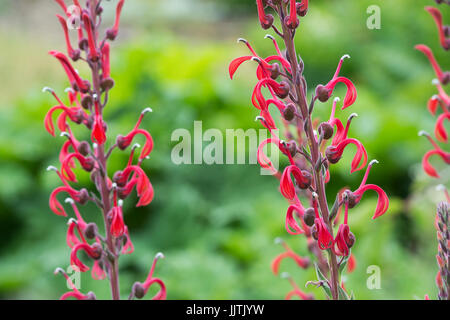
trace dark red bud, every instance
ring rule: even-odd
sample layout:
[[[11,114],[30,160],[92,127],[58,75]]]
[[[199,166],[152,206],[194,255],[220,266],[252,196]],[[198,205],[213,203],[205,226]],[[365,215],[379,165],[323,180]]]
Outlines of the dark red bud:
[[[322,85],[318,85],[316,88],[316,96],[318,97],[319,101],[324,102],[328,101],[328,100],[330,96],[329,91],[326,87]]]
[[[85,51],[88,47],[88,40],[86,38],[82,38],[79,42],[79,45],[78,43],[80,50],[81,50]]]
[[[80,142],[77,149],[79,153],[86,157],[89,153],[90,155],[91,149],[89,143],[87,141],[84,141]]]
[[[116,139],[116,141],[117,145],[120,150],[125,150],[129,145],[130,144],[126,141],[124,136],[120,135],[118,135]]]
[[[100,84],[102,90],[105,91],[109,90],[113,88],[115,83],[114,84],[114,80],[111,78],[106,78],[102,80]]]
[[[301,171],[303,178],[304,181],[300,181],[296,180],[297,184],[300,189],[308,189],[310,186],[312,181],[312,177],[310,173],[311,172],[305,171],[307,170],[303,170]]]
[[[81,55],[81,51],[77,49],[78,50],[73,50],[73,51],[70,56],[71,59],[75,62],[79,60]]]
[[[84,204],[89,200],[89,194],[87,189],[83,188],[84,189],[81,189],[78,195],[79,201],[79,203],[83,205]]]
[[[348,238],[346,242],[347,245],[350,249],[353,246],[356,240],[355,235],[351,232],[349,232]]]
[[[137,298],[140,299],[142,299],[145,295],[145,290],[144,286],[140,283],[139,282],[135,282],[133,285],[132,290],[133,295]]]
[[[82,99],[81,100],[81,104],[83,108],[88,110],[92,107],[93,103],[93,99],[91,95],[84,95]]]
[[[292,121],[294,119],[296,111],[295,105],[293,103],[289,103],[285,108],[283,111],[283,115],[284,119],[288,121]]]
[[[122,181],[123,175],[122,176],[122,171],[119,171],[115,172],[115,173],[113,177],[113,181],[117,184],[118,187],[124,187],[126,183],[127,182]]]
[[[303,217],[303,219],[306,225],[307,225],[310,227],[312,227],[314,225],[315,219],[315,211],[314,209],[310,207],[311,208],[306,209],[305,213]]]
[[[325,153],[328,161],[333,164],[337,163],[341,158],[342,157],[338,155],[334,146],[330,146],[326,149]]]
[[[290,153],[293,158],[297,153],[298,149],[297,151],[297,145],[295,141],[293,140],[292,140],[288,142],[287,146],[288,150]]]
[[[282,81],[281,80],[280,85],[276,93],[278,97],[282,99],[286,98],[289,94],[290,86],[288,82],[286,81]]]
[[[94,252],[92,258],[97,260],[101,258],[103,251],[103,250],[102,246],[98,243],[97,242],[92,245],[92,247]]]
[[[274,19],[273,15],[269,14],[268,13],[265,17],[267,21],[266,22],[262,22],[261,20],[261,27],[265,30],[266,30],[272,27],[274,20]]]
[[[113,29],[111,28],[106,31],[106,38],[109,40],[113,41],[115,40],[117,36],[117,32]]]
[[[319,126],[318,131],[321,136],[326,140],[330,139],[333,135],[333,131],[334,131],[333,127],[327,122],[322,122]]]
[[[280,73],[280,67],[278,63],[274,63],[271,68],[270,70],[271,74],[271,78],[275,80],[276,79],[279,77]]]
[[[85,229],[84,231],[84,235],[89,239],[94,239],[97,235],[98,228],[96,224],[94,223],[90,223],[88,224],[87,224]]]

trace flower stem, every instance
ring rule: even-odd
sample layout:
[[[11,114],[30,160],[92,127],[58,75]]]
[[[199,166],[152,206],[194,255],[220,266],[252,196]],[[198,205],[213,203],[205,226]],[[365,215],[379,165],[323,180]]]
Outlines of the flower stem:
[[[298,63],[294,40],[294,34],[287,26],[284,21],[285,13],[281,3],[279,6],[279,14],[283,32],[283,39],[286,47],[287,53],[291,66],[293,83],[297,99],[296,104],[303,118],[303,122],[307,123],[306,128],[306,134],[311,154],[313,164],[317,163],[321,155],[320,154],[319,146],[313,130],[311,116],[309,112],[305,89],[303,85],[304,78],[300,71]],[[321,172],[313,169],[314,173],[313,178],[314,186],[318,196],[319,207],[323,218],[332,236],[333,232],[332,224],[329,218],[329,211],[325,189],[325,184]],[[329,264],[331,277],[330,285],[333,300],[338,300],[338,292],[339,280],[337,260],[336,255],[329,249]]]

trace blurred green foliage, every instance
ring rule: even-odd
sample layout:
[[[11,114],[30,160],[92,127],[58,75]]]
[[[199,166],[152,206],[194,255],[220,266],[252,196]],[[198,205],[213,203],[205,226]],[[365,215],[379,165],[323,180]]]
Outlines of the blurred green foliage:
[[[125,205],[125,216],[135,247],[135,254],[121,258],[121,292],[126,297],[133,282],[145,278],[155,253],[162,250],[167,257],[158,264],[156,275],[166,281],[169,299],[281,299],[290,289],[288,282],[271,274],[270,262],[283,249],[272,240],[281,236],[300,254],[307,255],[305,238],[288,236],[284,229],[284,217],[287,204],[278,192],[276,179],[260,175],[257,165],[175,165],[170,162],[171,134],[177,128],[193,129],[193,120],[203,120],[203,128],[260,128],[253,120],[257,114],[249,100],[255,80],[253,64],[245,65],[231,82],[227,73],[228,62],[235,57],[246,54],[246,48],[235,44],[235,38],[246,37],[263,56],[273,51],[270,41],[264,40],[255,15],[254,1],[184,1],[184,6],[177,7],[178,1],[135,1],[125,4],[122,35],[113,47],[112,74],[116,82],[106,114],[111,138],[130,131],[143,107],[151,106],[154,111],[143,123],[155,138],[155,149],[145,167],[155,188],[155,200],[149,207],[136,209],[129,200]],[[439,49],[434,24],[422,7],[432,1],[419,0],[413,6],[409,0],[322,1],[312,2],[310,12],[299,30],[297,46],[306,66],[305,72],[311,88],[330,79],[341,56],[347,52],[353,59],[345,61],[342,73],[353,80],[358,90],[358,102],[348,110],[338,112],[345,119],[352,111],[361,115],[353,122],[350,134],[364,143],[371,159],[380,160],[368,180],[383,187],[390,196],[391,206],[387,214],[375,221],[370,220],[377,199],[368,194],[350,216],[350,225],[357,238],[354,251],[357,261],[357,269],[346,277],[346,287],[354,291],[358,299],[410,299],[436,293],[434,277],[437,270],[435,262],[434,204],[442,197],[433,191],[436,183],[421,173],[420,158],[430,145],[416,135],[420,129],[433,130],[433,120],[426,110],[426,101],[434,92],[431,82],[433,73],[424,57],[412,48],[417,42],[431,45],[444,68],[449,62]],[[67,82],[58,64],[45,54],[50,49],[64,50],[57,22],[50,19],[57,8],[48,2],[36,1],[43,11],[35,18],[32,2],[22,0],[1,3],[0,40],[3,44],[0,62],[0,73],[3,80],[0,91],[0,298],[55,299],[66,290],[64,280],[51,274],[56,267],[68,266],[70,253],[65,244],[66,220],[52,214],[48,207],[48,195],[59,183],[54,174],[45,172],[47,165],[55,165],[62,138],[51,138],[44,129],[42,119],[54,101],[39,90],[49,85],[62,95]],[[342,163],[333,167],[329,199],[343,186],[357,187],[363,173],[348,174],[351,152],[347,152]],[[100,298],[110,297],[107,281],[94,281],[86,273],[82,278],[82,291],[94,290]],[[313,270],[298,270],[291,260],[282,263],[282,270],[290,272],[302,288],[306,281],[315,279]],[[366,8],[373,3],[381,7],[381,30],[366,29]],[[369,290],[366,286],[368,265],[378,265],[381,269],[381,290]],[[100,221],[98,211],[92,205],[80,208],[88,221]],[[115,154],[109,168],[110,172],[121,169],[126,160],[126,154]],[[326,119],[331,109],[328,104],[317,104],[317,116]],[[19,14],[25,14],[28,23],[16,29],[10,28]],[[88,176],[81,173],[80,184],[89,184]],[[76,131],[79,139],[88,138],[85,131]],[[322,293],[316,289],[307,289],[322,298]],[[448,171],[441,182],[448,183]],[[342,87],[335,94],[343,96]]]

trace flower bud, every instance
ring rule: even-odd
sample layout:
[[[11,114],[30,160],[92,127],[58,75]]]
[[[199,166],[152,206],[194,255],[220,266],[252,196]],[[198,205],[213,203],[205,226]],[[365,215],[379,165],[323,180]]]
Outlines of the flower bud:
[[[274,63],[271,68],[270,70],[271,74],[271,78],[275,80],[276,79],[279,77],[280,73],[280,65],[278,63]]]
[[[88,48],[88,40],[86,38],[82,38],[79,42],[79,44],[78,44],[80,49],[84,51]]]
[[[105,91],[109,90],[113,88],[115,83],[114,84],[114,80],[112,78],[108,77],[108,78],[103,79],[100,84],[101,89],[104,91]]]
[[[91,95],[84,95],[82,99],[81,100],[81,104],[84,109],[88,110],[92,107],[93,103],[93,100]]]
[[[96,11],[96,13],[99,17],[103,12],[103,7],[101,6],[97,6]]]
[[[333,135],[334,130],[332,126],[327,122],[322,122],[319,126],[318,131],[321,136],[326,140],[330,139]]]
[[[289,94],[290,86],[288,82],[286,81],[282,81],[281,80],[280,85],[276,93],[278,97],[282,99],[286,98]]]
[[[353,193],[351,191],[347,190],[348,191],[345,191],[343,195],[345,200],[348,204],[349,208],[354,208],[356,206],[357,202],[357,196]]]
[[[318,97],[319,101],[324,102],[328,101],[329,97],[330,97],[329,92],[329,91],[326,87],[322,85],[318,85],[316,88],[316,96]]]
[[[81,55],[81,52],[78,48],[77,50],[73,50],[70,55],[70,58],[75,62],[79,60]]]
[[[106,31],[106,38],[111,41],[114,41],[115,40],[117,36],[117,32],[112,28],[111,28]]]
[[[315,210],[311,207],[307,209],[306,210],[304,214],[303,219],[306,225],[307,225],[310,227],[312,227],[314,225],[315,219]]]
[[[97,225],[94,223],[90,223],[88,224],[87,224],[85,229],[84,231],[84,235],[89,239],[93,239],[96,237],[98,229]]]
[[[125,150],[129,145],[129,144],[126,140],[124,136],[120,135],[118,135],[116,139],[116,141],[117,145],[120,150]]]
[[[289,103],[285,108],[283,111],[283,116],[285,120],[290,121],[294,119],[296,110],[295,106],[293,103]]]
[[[86,157],[91,152],[91,148],[88,142],[86,141],[81,141],[77,149],[79,153]]]
[[[89,200],[89,194],[87,189],[83,188],[84,189],[81,189],[78,195],[79,200],[78,202],[83,205]]]
[[[311,173],[305,170],[302,170],[301,172],[303,176],[304,179],[305,180],[300,182],[297,180],[296,179],[297,185],[300,189],[307,189],[310,187],[312,179]]]
[[[122,181],[122,171],[117,171],[113,176],[113,180],[117,185],[119,187],[124,187],[126,183],[126,182]]]
[[[341,159],[341,157],[336,151],[336,147],[332,146],[328,146],[325,152],[327,159],[330,163],[335,164]]]
[[[446,85],[450,83],[450,73],[449,71],[445,71],[447,72],[444,72],[442,76],[441,83],[444,85]]]
[[[94,251],[93,250],[93,254],[92,258],[96,260],[100,259],[102,255],[103,251],[103,249],[101,245],[98,243],[96,242],[91,246]]]
[[[265,17],[266,21],[265,22],[261,21],[260,20],[261,26],[264,30],[266,30],[272,27],[274,20],[274,19],[273,15],[269,14],[268,13]]]
[[[354,245],[354,244],[356,240],[355,235],[351,232],[349,232],[348,239],[347,238],[346,243],[349,249],[350,248]]]
[[[289,151],[292,157],[294,157],[297,153],[297,145],[295,141],[293,140],[292,140],[287,143],[288,152]]]
[[[132,289],[132,293],[136,298],[141,299],[145,296],[145,289],[143,285],[139,282],[135,282],[133,285]]]
[[[303,4],[301,3],[297,3],[296,5],[296,9],[297,13],[299,16],[304,17],[307,13],[308,10],[307,9],[303,9]]]

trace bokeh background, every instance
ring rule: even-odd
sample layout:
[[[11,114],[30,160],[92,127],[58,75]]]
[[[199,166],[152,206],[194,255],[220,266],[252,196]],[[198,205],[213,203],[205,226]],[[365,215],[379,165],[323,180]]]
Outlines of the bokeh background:
[[[151,106],[154,112],[143,122],[155,138],[155,149],[145,167],[155,188],[155,199],[149,207],[137,209],[127,202],[125,216],[135,247],[135,254],[121,258],[121,293],[127,298],[132,282],[145,279],[155,252],[162,251],[167,257],[158,264],[156,274],[166,282],[169,299],[282,299],[291,288],[287,280],[274,276],[270,269],[271,260],[283,249],[273,241],[280,236],[301,255],[308,255],[304,237],[288,236],[283,227],[287,204],[277,190],[277,181],[273,177],[260,175],[258,165],[175,165],[170,161],[171,133],[178,128],[193,130],[193,120],[203,120],[203,129],[261,128],[254,120],[257,113],[249,101],[254,83],[254,64],[243,67],[232,82],[227,73],[228,61],[247,52],[242,44],[235,44],[238,37],[249,39],[262,56],[272,53],[272,46],[257,22],[255,0],[132,0],[125,3],[120,36],[113,46],[112,74],[116,82],[106,114],[110,125],[110,136],[129,131],[143,107]],[[370,182],[382,186],[390,196],[391,204],[388,214],[374,221],[370,220],[377,199],[368,193],[350,216],[350,225],[358,240],[353,251],[357,260],[357,269],[346,277],[346,287],[352,289],[358,299],[411,299],[437,296],[434,280],[437,269],[435,261],[436,243],[434,227],[435,204],[444,197],[434,189],[437,183],[448,183],[449,172],[443,172],[441,181],[432,180],[421,172],[420,159],[430,144],[416,134],[422,129],[433,131],[433,120],[426,110],[426,101],[435,92],[430,80],[435,76],[423,55],[412,48],[416,43],[424,43],[433,48],[443,67],[449,67],[448,58],[439,48],[434,23],[422,7],[434,1],[318,0],[312,1],[310,12],[302,23],[297,39],[298,50],[306,65],[305,74],[311,88],[330,79],[341,56],[347,52],[352,58],[345,62],[342,73],[353,80],[359,90],[356,105],[338,114],[345,118],[353,111],[360,115],[352,124],[351,133],[364,143],[371,159],[376,158],[381,162],[372,171]],[[48,195],[59,183],[54,174],[44,171],[48,165],[57,165],[57,154],[63,138],[51,138],[43,127],[44,114],[55,102],[40,90],[48,85],[61,94],[68,83],[59,64],[46,53],[51,49],[64,50],[63,36],[55,16],[60,7],[50,0],[2,0],[0,7],[0,299],[56,299],[66,290],[64,279],[52,275],[55,267],[68,267],[70,250],[65,245],[66,221],[48,210]],[[333,182],[328,195],[331,200],[342,186],[357,187],[364,173],[349,174],[349,161],[343,161],[332,168]],[[82,276],[81,291],[94,290],[99,298],[109,298],[108,282],[91,280],[88,273]],[[292,261],[284,261],[281,269],[290,273],[302,288],[306,281],[315,279],[314,270],[299,270]],[[381,8],[381,30],[370,30],[366,27],[367,7],[374,4]],[[378,265],[381,270],[381,290],[369,290],[366,285],[369,265]],[[100,221],[95,207],[86,206],[81,209],[87,220]],[[115,1],[105,2],[105,24],[112,21]],[[112,158],[111,171],[121,168],[126,156],[118,154]],[[316,106],[318,117],[328,118],[330,103]],[[324,298],[320,290],[307,288],[319,298]],[[89,183],[88,175],[83,175],[80,182]],[[445,167],[436,160],[436,164],[442,171]],[[335,94],[343,96],[342,87]],[[351,151],[343,159],[350,160]]]

